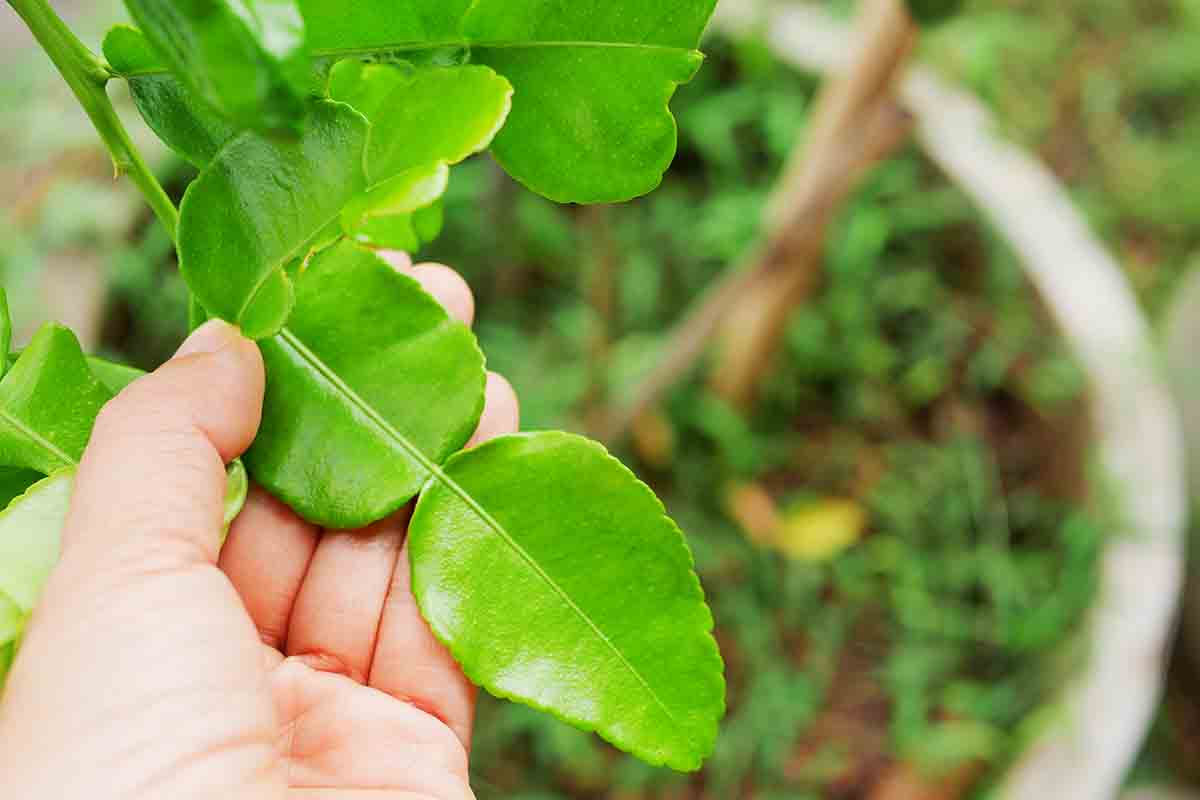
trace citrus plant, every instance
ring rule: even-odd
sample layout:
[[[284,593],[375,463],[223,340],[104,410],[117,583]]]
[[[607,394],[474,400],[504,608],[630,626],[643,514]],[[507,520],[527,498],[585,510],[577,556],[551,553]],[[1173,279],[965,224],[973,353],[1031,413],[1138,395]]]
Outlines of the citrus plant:
[[[545,710],[654,764],[696,770],[713,748],[726,688],[711,618],[683,536],[650,489],[596,443],[561,432],[520,433],[462,451],[484,408],[485,360],[470,330],[454,320],[414,281],[394,271],[373,252],[378,248],[416,249],[438,234],[451,166],[485,150],[527,188],[560,202],[617,202],[652,191],[674,156],[677,131],[667,103],[702,62],[695,48],[716,0],[572,0],[126,0],[137,27],[117,26],[105,37],[103,60],[81,44],[43,0],[9,0],[70,85],[122,172],[131,176],[176,243],[180,269],[192,295],[193,324],[215,316],[236,325],[262,348],[268,379],[262,427],[244,460],[249,476],[313,523],[340,529],[366,526],[417,500],[409,531],[413,591],[427,622],[473,681],[495,694]],[[101,406],[138,373],[85,355],[69,330],[49,325],[20,354],[0,360],[0,500],[11,501],[0,519],[0,665],[6,664],[54,558],[73,473]],[[125,80],[142,117],[164,142],[200,169],[177,210],[134,147],[105,92],[113,79]],[[234,515],[245,495],[246,475],[236,462],[230,469],[229,512]],[[11,329],[6,310],[0,320],[0,344],[7,355]]]

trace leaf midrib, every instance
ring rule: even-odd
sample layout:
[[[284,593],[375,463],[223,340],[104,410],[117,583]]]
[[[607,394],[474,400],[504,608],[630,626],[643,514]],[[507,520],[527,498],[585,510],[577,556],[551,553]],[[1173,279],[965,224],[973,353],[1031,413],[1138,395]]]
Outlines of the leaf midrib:
[[[5,422],[56,458],[62,461],[65,466],[76,465],[77,461],[71,457],[52,442],[31,428],[22,420],[4,408],[0,408],[0,421]]]
[[[430,474],[430,480],[436,480],[458,497],[522,559],[534,572],[592,631],[615,656],[651,697],[673,725],[683,728],[669,708],[641,674],[615,644],[513,537],[460,485],[446,474],[439,465],[431,459],[399,431],[302,342],[290,329],[284,328],[276,337],[307,363],[336,390],[377,426]]]
[[[394,53],[418,52],[451,48],[473,48],[502,50],[578,48],[611,49],[631,49],[652,52],[695,53],[695,48],[643,43],[579,40],[535,41],[500,40],[493,41],[459,39],[432,42],[428,41],[419,42],[407,41],[357,48],[326,48],[314,50],[310,54],[311,59],[363,57]],[[171,71],[165,67],[125,71],[113,71],[122,78],[144,77],[167,74]]]

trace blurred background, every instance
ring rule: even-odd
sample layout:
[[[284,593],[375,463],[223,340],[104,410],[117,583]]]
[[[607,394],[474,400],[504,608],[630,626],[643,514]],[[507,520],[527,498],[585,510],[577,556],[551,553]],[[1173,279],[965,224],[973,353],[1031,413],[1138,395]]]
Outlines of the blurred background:
[[[442,237],[418,257],[456,266],[477,292],[479,333],[491,368],[508,375],[522,398],[524,428],[574,429],[605,439],[663,498],[686,532],[714,612],[729,685],[729,708],[714,757],[694,776],[651,768],[528,708],[483,699],[474,747],[474,785],[481,800],[796,798],[947,800],[972,797],[1200,797],[1200,666],[1189,655],[1189,612],[1170,643],[1184,565],[1182,431],[1200,417],[1200,379],[1188,379],[1200,343],[1200,193],[1200,0],[969,0],[941,25],[914,25],[896,0],[762,6],[723,0],[700,76],[676,96],[681,151],[660,191],[617,207],[559,207],[516,186],[485,157],[454,171]],[[111,165],[81,110],[7,7],[0,14],[0,269],[23,337],[49,318],[69,324],[91,350],[150,369],[169,356],[186,331],[186,294],[169,241],[129,184],[113,181]],[[114,0],[56,0],[58,9],[91,45],[125,13]],[[130,129],[177,196],[194,173],[160,146],[122,100]],[[924,14],[952,3],[912,0]]]

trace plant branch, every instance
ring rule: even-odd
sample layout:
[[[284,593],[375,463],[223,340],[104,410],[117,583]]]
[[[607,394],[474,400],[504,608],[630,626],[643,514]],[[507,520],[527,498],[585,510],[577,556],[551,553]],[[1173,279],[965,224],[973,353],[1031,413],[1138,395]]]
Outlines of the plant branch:
[[[764,213],[762,244],[743,261],[730,267],[671,334],[655,367],[634,389],[628,401],[612,412],[602,438],[611,443],[623,437],[635,420],[655,404],[672,385],[690,371],[715,337],[722,340],[711,382],[718,393],[737,404],[746,402],[768,362],[790,313],[816,285],[826,229],[843,202],[868,169],[892,153],[908,137],[912,122],[894,100],[892,89],[915,39],[915,28],[898,0],[870,0],[860,12],[859,22],[866,45],[846,70],[823,88],[804,147],[796,147]]]
[[[44,0],[8,0],[9,4],[24,21],[66,82],[90,119],[111,156],[117,177],[126,173],[139,189],[174,241],[177,235],[178,211],[130,138],[106,91],[107,82],[115,75],[110,68],[81,42]]]

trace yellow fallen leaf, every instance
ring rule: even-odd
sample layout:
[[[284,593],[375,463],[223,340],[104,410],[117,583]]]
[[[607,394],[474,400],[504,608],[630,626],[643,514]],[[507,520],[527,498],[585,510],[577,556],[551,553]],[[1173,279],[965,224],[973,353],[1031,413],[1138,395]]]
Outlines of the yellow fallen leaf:
[[[796,560],[816,562],[830,560],[860,540],[864,533],[868,522],[868,515],[861,505],[853,500],[829,498],[799,504],[786,511],[780,521],[774,540],[775,546],[786,555]]]

